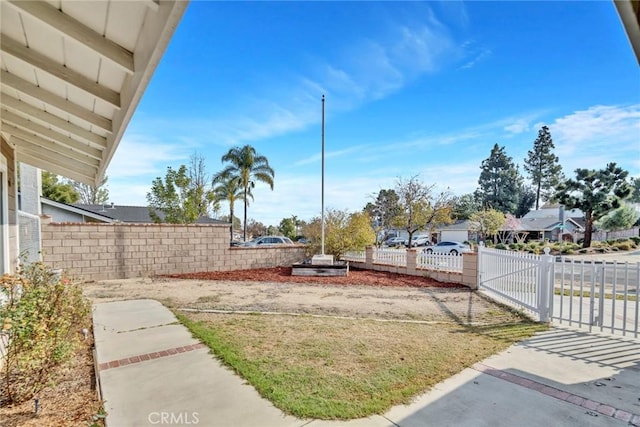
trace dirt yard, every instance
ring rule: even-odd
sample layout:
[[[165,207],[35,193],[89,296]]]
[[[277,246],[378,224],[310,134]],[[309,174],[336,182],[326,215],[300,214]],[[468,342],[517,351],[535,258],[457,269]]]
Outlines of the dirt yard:
[[[484,324],[511,320],[513,316],[477,293],[459,285],[448,283],[440,283],[426,278],[371,271],[350,271],[348,277],[292,277],[288,268],[216,272],[148,279],[114,280],[85,284],[85,295],[94,302],[147,298],[158,300],[171,308],[190,308],[237,311],[292,313],[368,318],[431,321],[439,322],[446,321],[467,324]]]

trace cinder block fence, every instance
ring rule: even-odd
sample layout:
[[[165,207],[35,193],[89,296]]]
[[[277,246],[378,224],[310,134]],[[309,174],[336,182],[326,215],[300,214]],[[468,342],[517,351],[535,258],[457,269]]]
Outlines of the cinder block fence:
[[[52,223],[45,220],[42,224],[42,245],[43,261],[57,269],[63,269],[74,276],[86,281],[132,278],[206,271],[223,271],[280,266],[288,266],[305,258],[305,246],[263,248],[230,248],[229,227],[223,224],[203,225],[71,223]]]

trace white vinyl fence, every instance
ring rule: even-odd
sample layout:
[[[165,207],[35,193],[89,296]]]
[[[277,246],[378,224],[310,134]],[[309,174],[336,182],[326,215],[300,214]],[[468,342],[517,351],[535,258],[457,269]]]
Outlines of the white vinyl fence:
[[[374,249],[374,255],[373,262],[380,264],[386,264],[400,266],[406,266],[406,249],[400,249],[382,248],[380,249]]]
[[[618,333],[639,338],[640,305],[639,291],[640,275],[640,263],[607,263],[572,259],[564,257],[556,257],[546,254],[541,256],[501,250],[489,249],[480,247],[478,253],[478,281],[479,289],[496,299],[528,313],[540,320],[587,328],[591,331]]]
[[[552,317],[556,322],[587,328],[591,331],[630,334],[637,338],[639,334],[640,302],[639,288],[640,278],[640,263],[594,262],[571,259],[562,257],[554,265],[554,296],[551,302],[553,308]]]
[[[525,253],[479,247],[478,254],[478,282],[479,288],[495,299],[499,301],[525,311],[540,321],[547,321],[549,314],[549,300],[550,292],[549,288],[550,274],[553,259],[550,255],[541,256]]]
[[[463,272],[463,258],[462,254],[452,254],[446,253],[442,254],[434,253],[424,253],[420,252],[417,257],[417,267],[421,269],[427,269],[441,271]]]
[[[463,269],[463,256],[460,254],[452,254],[424,253],[420,251],[416,255],[416,265],[417,269],[440,271],[455,272],[462,273]],[[398,266],[407,266],[407,253],[406,249],[384,248],[375,248],[373,252],[373,264],[380,264]],[[343,260],[357,262],[366,262],[366,251],[352,251],[345,254],[340,258]]]

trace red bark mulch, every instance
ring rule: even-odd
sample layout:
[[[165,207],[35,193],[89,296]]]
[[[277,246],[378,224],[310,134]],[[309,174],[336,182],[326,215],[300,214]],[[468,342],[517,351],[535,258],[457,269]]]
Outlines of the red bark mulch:
[[[213,280],[238,281],[269,282],[300,283],[306,283],[336,285],[348,285],[390,287],[447,288],[463,288],[460,284],[441,282],[426,277],[405,275],[401,274],[368,270],[362,270],[350,269],[348,276],[315,277],[291,276],[291,267],[277,267],[275,268],[264,268],[245,270],[202,272],[166,275],[160,277],[182,279]]]

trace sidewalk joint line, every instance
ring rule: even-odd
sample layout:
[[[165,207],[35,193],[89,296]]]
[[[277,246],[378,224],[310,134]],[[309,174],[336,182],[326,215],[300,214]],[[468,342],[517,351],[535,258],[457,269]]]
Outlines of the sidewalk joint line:
[[[562,401],[564,401],[585,409],[620,420],[627,422],[631,425],[640,425],[640,414],[633,413],[599,402],[555,388],[533,380],[495,368],[489,366],[482,363],[476,363],[471,368],[477,371],[494,377],[541,393]]]
[[[100,363],[98,367],[100,372],[110,369],[140,363],[146,361],[183,353],[203,348],[208,348],[205,344],[201,343],[191,344],[192,345],[181,346],[159,351],[142,354],[111,361]]]
[[[147,326],[137,328],[128,330],[119,331],[115,332],[119,334],[122,333],[128,333],[133,332],[150,329],[157,328],[166,327],[164,326],[180,325],[179,321],[175,321],[173,322],[164,324]]]

